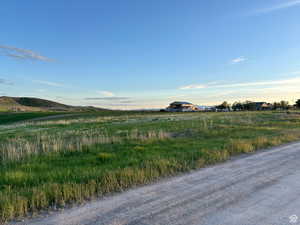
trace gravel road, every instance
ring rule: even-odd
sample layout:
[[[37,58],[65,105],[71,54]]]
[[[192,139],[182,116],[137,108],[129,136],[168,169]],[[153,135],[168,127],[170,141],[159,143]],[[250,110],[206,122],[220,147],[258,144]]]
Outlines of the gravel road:
[[[42,225],[277,225],[300,224],[300,141],[246,156],[242,156],[221,164],[177,177],[164,180],[152,185],[137,188],[80,206],[44,217],[11,224]]]

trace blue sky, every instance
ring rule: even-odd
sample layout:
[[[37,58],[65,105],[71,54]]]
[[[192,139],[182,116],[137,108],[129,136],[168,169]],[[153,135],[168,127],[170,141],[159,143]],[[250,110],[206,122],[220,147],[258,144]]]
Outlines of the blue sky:
[[[0,2],[0,95],[17,96],[30,96],[50,99],[73,105],[91,105],[103,107],[128,109],[135,108],[154,108],[163,107],[173,100],[185,100],[201,105],[212,105],[226,100],[230,102],[248,100],[271,101],[286,100],[293,102],[300,97],[300,22],[300,0],[187,0],[144,0],[88,0],[84,1],[58,0],[45,1],[31,0],[23,1],[11,0]]]

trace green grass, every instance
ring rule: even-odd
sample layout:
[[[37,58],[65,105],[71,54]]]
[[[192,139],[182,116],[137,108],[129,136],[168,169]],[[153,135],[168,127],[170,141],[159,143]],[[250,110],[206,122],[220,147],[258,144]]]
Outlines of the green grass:
[[[152,182],[162,177],[169,176],[228,160],[231,156],[243,153],[251,154],[258,149],[269,147],[300,139],[300,115],[294,114],[266,112],[208,113],[121,113],[112,115],[104,114],[91,114],[56,120],[35,122],[7,128],[0,126],[0,220],[4,221],[37,213],[41,210],[63,207],[67,204],[76,204],[95,198],[100,197],[108,193],[121,191],[136,185]]]
[[[63,113],[49,112],[27,112],[23,113],[0,113],[0,125],[3,124],[8,124],[21,121],[38,118],[40,118],[52,115],[62,114]]]

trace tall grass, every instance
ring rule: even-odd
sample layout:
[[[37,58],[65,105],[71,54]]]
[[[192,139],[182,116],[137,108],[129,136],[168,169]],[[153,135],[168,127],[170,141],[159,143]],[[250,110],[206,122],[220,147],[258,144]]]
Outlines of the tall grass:
[[[72,118],[70,123],[52,122],[36,123],[24,126],[12,131],[8,128],[7,132],[0,133],[0,221],[4,222],[15,218],[19,218],[37,213],[41,210],[55,209],[71,204],[78,204],[104,195],[113,192],[121,191],[136,185],[149,183],[163,177],[203,167],[228,160],[232,156],[243,153],[250,154],[261,148],[265,148],[300,139],[300,117],[279,114],[260,112],[262,113],[236,113],[204,114],[200,113],[149,115],[130,116],[125,120],[119,118],[91,123],[81,123],[82,118],[77,118],[77,122]]]
[[[119,143],[126,140],[138,140],[142,141],[153,140],[161,140],[172,137],[169,133],[162,130],[154,131],[155,130],[150,130],[146,132],[142,132],[137,129],[135,129],[130,132],[127,132],[126,136],[110,136],[105,133],[82,135],[71,136],[69,135],[65,136],[61,135],[40,134],[40,133],[29,138],[19,137],[15,138],[11,138],[7,141],[3,141],[0,145],[0,161],[2,164],[11,161],[17,161],[33,155],[47,154],[50,153],[64,152],[77,151],[81,152],[87,147],[96,144]]]

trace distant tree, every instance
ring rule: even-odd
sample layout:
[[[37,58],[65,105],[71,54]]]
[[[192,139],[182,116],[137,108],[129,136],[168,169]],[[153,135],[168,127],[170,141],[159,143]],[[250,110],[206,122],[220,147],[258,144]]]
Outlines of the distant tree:
[[[251,102],[250,101],[246,101],[242,103],[244,111],[245,110],[249,110],[249,106]]]
[[[280,103],[280,108],[284,110],[288,109],[289,107],[289,102],[287,101],[283,101],[283,99]]]
[[[225,110],[226,109],[230,109],[230,104],[226,101],[224,101],[221,105],[217,106],[218,109]]]
[[[253,111],[257,110],[257,106],[255,102],[253,102],[249,104],[249,108],[251,108],[249,110]]]
[[[230,104],[226,101],[225,100],[222,104],[223,108],[229,108],[230,106]]]
[[[281,103],[277,102],[274,102],[273,105],[273,109],[276,110],[281,108]]]
[[[256,110],[256,103],[251,101],[247,101],[249,100],[245,101],[243,104],[243,107],[245,110],[252,111]]]
[[[299,98],[296,102],[296,107],[299,108],[300,108],[300,100]]]
[[[232,106],[232,109],[235,111],[239,111],[244,110],[244,107],[242,103],[240,102],[234,102]]]

